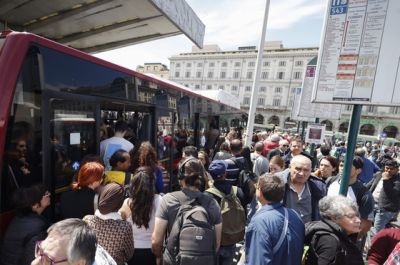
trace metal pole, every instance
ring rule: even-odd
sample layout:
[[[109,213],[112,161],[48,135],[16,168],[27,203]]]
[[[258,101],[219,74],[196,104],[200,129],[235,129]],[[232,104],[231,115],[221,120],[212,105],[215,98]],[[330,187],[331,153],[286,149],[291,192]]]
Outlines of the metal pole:
[[[258,97],[258,86],[262,65],[262,60],[264,48],[265,36],[267,26],[268,16],[269,10],[270,0],[267,0],[266,3],[265,11],[261,37],[258,52],[256,66],[256,71],[253,82],[252,92],[249,111],[248,118],[247,127],[246,132],[245,145],[250,145],[253,133],[255,115]]]
[[[312,161],[312,169],[314,169],[316,161],[315,162],[314,155],[315,147],[315,143],[312,143],[310,147],[310,154]],[[319,118],[315,118],[315,123],[319,123]]]
[[[348,133],[346,156],[345,156],[343,172],[342,173],[340,187],[339,194],[346,196],[347,195],[348,187],[354,154],[355,147],[356,145],[359,126],[361,117],[362,105],[354,105],[353,108]]]

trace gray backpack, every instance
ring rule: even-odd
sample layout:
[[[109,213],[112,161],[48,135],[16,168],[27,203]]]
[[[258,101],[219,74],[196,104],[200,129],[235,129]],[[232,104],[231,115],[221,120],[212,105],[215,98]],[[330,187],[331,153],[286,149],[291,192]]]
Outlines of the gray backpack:
[[[213,265],[217,264],[216,253],[214,224],[212,224],[207,211],[206,210],[213,199],[204,195],[191,201],[187,201],[186,196],[183,192],[179,191],[172,194],[171,195],[178,199],[181,205],[178,211],[170,232],[167,238],[165,250],[163,256],[163,265]]]

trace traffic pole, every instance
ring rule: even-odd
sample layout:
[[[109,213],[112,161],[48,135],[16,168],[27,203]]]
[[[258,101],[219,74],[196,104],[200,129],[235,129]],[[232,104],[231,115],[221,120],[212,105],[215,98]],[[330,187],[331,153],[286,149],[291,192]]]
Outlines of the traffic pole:
[[[339,193],[341,195],[347,196],[348,186],[350,178],[351,171],[355,148],[357,140],[358,131],[361,117],[362,105],[354,105],[353,108],[348,132],[346,156],[345,155],[344,166],[341,178]]]
[[[257,57],[256,67],[256,71],[253,82],[252,91],[249,110],[247,126],[246,130],[245,145],[250,145],[253,133],[255,115],[258,97],[258,86],[262,65],[262,59],[264,50],[265,36],[267,26],[270,0],[267,0],[265,10],[261,37]]]

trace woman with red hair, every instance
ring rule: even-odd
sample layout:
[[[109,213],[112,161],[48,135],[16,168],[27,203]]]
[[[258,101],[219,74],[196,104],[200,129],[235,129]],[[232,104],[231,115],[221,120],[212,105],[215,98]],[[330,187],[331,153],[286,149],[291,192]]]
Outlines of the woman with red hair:
[[[104,177],[104,166],[97,162],[87,162],[81,166],[77,175],[76,180],[72,184],[72,190],[61,195],[60,207],[62,218],[82,218],[86,215],[94,214],[95,210],[95,198],[97,188],[101,185]]]

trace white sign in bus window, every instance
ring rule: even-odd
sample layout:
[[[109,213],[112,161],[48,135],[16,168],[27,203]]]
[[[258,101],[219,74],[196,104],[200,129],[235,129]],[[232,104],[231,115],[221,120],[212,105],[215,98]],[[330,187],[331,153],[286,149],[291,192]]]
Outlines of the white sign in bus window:
[[[328,0],[327,12],[321,41],[316,79],[314,83],[313,96],[313,102],[376,105],[400,105],[400,76],[399,72],[400,56],[398,26],[400,22],[400,1],[396,0]]]
[[[80,133],[70,133],[70,145],[79,145],[80,143]]]

